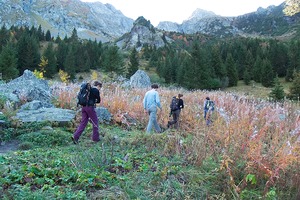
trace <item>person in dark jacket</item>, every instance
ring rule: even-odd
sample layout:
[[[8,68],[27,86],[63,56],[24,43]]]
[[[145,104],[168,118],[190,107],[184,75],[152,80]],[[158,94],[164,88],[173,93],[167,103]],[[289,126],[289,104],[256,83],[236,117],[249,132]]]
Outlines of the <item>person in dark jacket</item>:
[[[180,98],[184,96],[182,94],[178,94],[176,97],[174,96],[173,98],[177,98],[178,101],[178,105],[176,109],[175,110],[171,110],[170,115],[170,117],[171,115],[173,119],[172,121],[168,121],[167,127],[170,128],[171,125],[175,125],[174,126],[177,130],[179,126],[179,123],[178,123],[181,110],[182,109],[184,108],[184,103],[182,99]]]
[[[89,120],[91,122],[93,126],[93,130],[92,139],[95,143],[96,142],[100,141],[99,131],[98,118],[95,110],[96,104],[101,102],[100,94],[99,90],[101,89],[102,85],[103,84],[96,80],[90,90],[89,98],[87,106],[82,106],[81,110],[82,116],[80,124],[73,135],[72,138],[74,144],[77,144],[80,137],[86,126]]]

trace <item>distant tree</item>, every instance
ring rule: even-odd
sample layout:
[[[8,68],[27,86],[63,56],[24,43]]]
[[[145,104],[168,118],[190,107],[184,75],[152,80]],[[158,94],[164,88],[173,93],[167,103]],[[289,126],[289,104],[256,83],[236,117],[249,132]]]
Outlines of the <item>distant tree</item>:
[[[39,47],[39,43],[38,39],[34,36],[31,36],[27,33],[23,33],[17,43],[18,65],[19,73],[23,73],[26,69],[33,71],[38,68],[39,60],[40,62],[40,55],[39,51],[40,51]]]
[[[91,67],[91,60],[87,50],[85,50],[83,56],[84,59],[83,60],[85,61],[83,65],[82,64],[82,68],[81,71],[88,72],[90,71]],[[96,80],[95,78],[94,80]]]
[[[37,33],[39,40],[40,41],[44,41],[45,39],[44,33],[40,24],[37,31]]]
[[[5,80],[9,80],[17,77],[19,73],[17,69],[17,56],[16,51],[11,44],[6,44],[8,45],[4,46],[1,52],[0,57],[0,73],[2,73],[2,79]]]
[[[279,101],[284,99],[285,95],[285,93],[283,87],[280,82],[278,76],[274,79],[274,87],[271,91],[269,95],[269,97],[276,101]]]
[[[45,40],[47,41],[51,41],[52,40],[50,31],[48,30],[46,31]]]
[[[286,7],[284,9],[284,13],[290,16],[294,15],[300,12],[300,0],[286,0]]]
[[[49,43],[48,44],[46,50],[45,50],[43,55],[48,61],[47,65],[45,67],[45,77],[50,78],[52,78],[57,72],[57,63],[54,50],[53,43],[51,42]]]
[[[262,60],[260,56],[257,56],[253,67],[253,80],[258,83],[262,82],[261,81],[261,79],[262,73],[261,75]]]
[[[251,80],[251,76],[248,69],[245,69],[244,72],[243,76],[243,80],[246,85],[249,85]]]
[[[120,53],[118,47],[114,45],[115,46],[108,46],[106,50],[104,51],[103,60],[103,65],[104,69],[108,72],[114,72],[118,74],[123,74],[125,71],[123,64],[123,61]]]
[[[4,25],[3,25],[1,29],[0,30],[0,53],[2,49],[2,47],[6,45],[9,39],[9,33],[7,29],[6,29]]]
[[[65,65],[64,67],[65,60],[67,56],[68,52],[68,47],[67,43],[63,40],[62,41],[58,43],[58,46],[56,52],[57,65],[58,69],[66,70],[65,69]]]
[[[72,34],[70,38],[70,41],[73,42],[80,40],[79,39],[76,28],[74,28],[72,32]]]
[[[220,79],[225,78],[227,74],[225,65],[224,65],[221,57],[220,50],[218,46],[214,46],[212,50],[212,55],[211,64],[215,72],[216,77]]]
[[[289,98],[296,100],[299,100],[300,96],[300,72],[295,72],[293,76],[294,76],[294,78],[291,86],[289,90],[290,90]]]
[[[128,71],[127,77],[129,78],[130,77],[138,70],[139,65],[138,52],[137,53],[136,48],[133,48],[130,55],[130,59],[129,57],[130,61]]]
[[[264,87],[272,87],[274,84],[275,72],[274,74],[273,68],[269,60],[268,59],[264,59],[262,63],[262,67],[261,72],[262,76],[261,77],[261,82]]]
[[[233,86],[237,86],[238,80],[238,74],[237,70],[236,65],[231,54],[229,53],[227,56],[225,65],[226,65],[228,81],[229,81],[228,84],[229,87]]]
[[[65,60],[64,61],[64,66],[65,70],[64,70],[69,76],[72,81],[75,77],[75,56],[74,51],[72,46],[70,45],[68,48],[68,52]]]

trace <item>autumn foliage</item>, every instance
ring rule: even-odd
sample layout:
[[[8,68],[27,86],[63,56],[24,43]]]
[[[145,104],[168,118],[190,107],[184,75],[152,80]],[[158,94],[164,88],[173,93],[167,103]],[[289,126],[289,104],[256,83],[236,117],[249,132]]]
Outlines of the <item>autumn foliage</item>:
[[[180,154],[185,156],[187,164],[201,166],[205,160],[212,159],[220,165],[216,170],[224,175],[223,180],[237,198],[243,190],[260,186],[264,188],[264,194],[268,193],[272,187],[286,187],[300,184],[300,116],[299,105],[293,102],[273,103],[248,96],[218,91],[209,92],[205,91],[187,91],[183,89],[172,90],[164,88],[159,89],[163,110],[158,112],[158,121],[162,126],[166,126],[169,116],[169,105],[172,97],[182,92],[185,106],[180,116],[180,129],[176,131],[167,131],[169,138],[164,154]],[[100,92],[102,99],[101,106],[105,107],[116,117],[124,112],[141,123],[143,128],[147,126],[148,117],[143,111],[142,100],[147,89],[132,89],[122,88],[117,85],[104,85]],[[70,85],[67,87],[56,89],[54,95],[59,107],[76,109],[76,94],[80,86]],[[216,109],[213,114],[213,125],[208,127],[203,118],[203,103],[206,96],[215,101]],[[194,139],[189,140],[190,136]]]

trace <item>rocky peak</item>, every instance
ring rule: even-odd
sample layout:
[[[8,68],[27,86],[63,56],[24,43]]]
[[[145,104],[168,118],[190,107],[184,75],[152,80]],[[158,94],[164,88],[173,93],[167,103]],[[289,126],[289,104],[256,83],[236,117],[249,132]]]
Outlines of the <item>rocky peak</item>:
[[[217,16],[214,12],[205,10],[198,8],[197,8],[188,19],[188,20],[193,19],[197,19],[199,20],[207,18],[217,17],[218,15]]]
[[[122,49],[130,49],[134,47],[135,48],[139,51],[144,44],[148,44],[150,46],[155,46],[158,48],[164,46],[166,42],[168,39],[164,37],[163,33],[161,31],[157,31],[151,23],[143,17],[139,17],[133,24],[134,24],[130,32],[123,35],[120,39],[116,41],[117,46]]]

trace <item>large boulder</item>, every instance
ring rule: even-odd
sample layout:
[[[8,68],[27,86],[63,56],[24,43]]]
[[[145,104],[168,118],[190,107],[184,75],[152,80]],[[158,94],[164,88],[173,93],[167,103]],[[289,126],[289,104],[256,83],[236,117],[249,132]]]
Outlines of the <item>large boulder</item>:
[[[149,88],[151,85],[150,77],[147,74],[147,73],[142,70],[137,70],[135,74],[130,77],[130,87],[135,88]]]
[[[42,108],[35,110],[21,110],[16,114],[15,118],[23,122],[41,122],[45,121],[58,122],[71,122],[75,117],[75,111],[67,109],[53,108],[54,107],[48,108],[42,107],[44,108]]]
[[[103,107],[96,107],[95,110],[98,117],[98,121],[101,123],[109,124],[110,123],[112,119],[112,115],[111,114],[108,110],[107,108]]]
[[[2,95],[6,96],[9,100],[14,102],[25,101],[30,102],[36,100],[47,103],[50,103],[51,97],[50,87],[49,86],[47,81],[40,79],[36,78],[36,76],[31,71],[27,70],[25,70],[22,76],[19,77],[5,84],[2,84],[0,90],[1,95]]]

